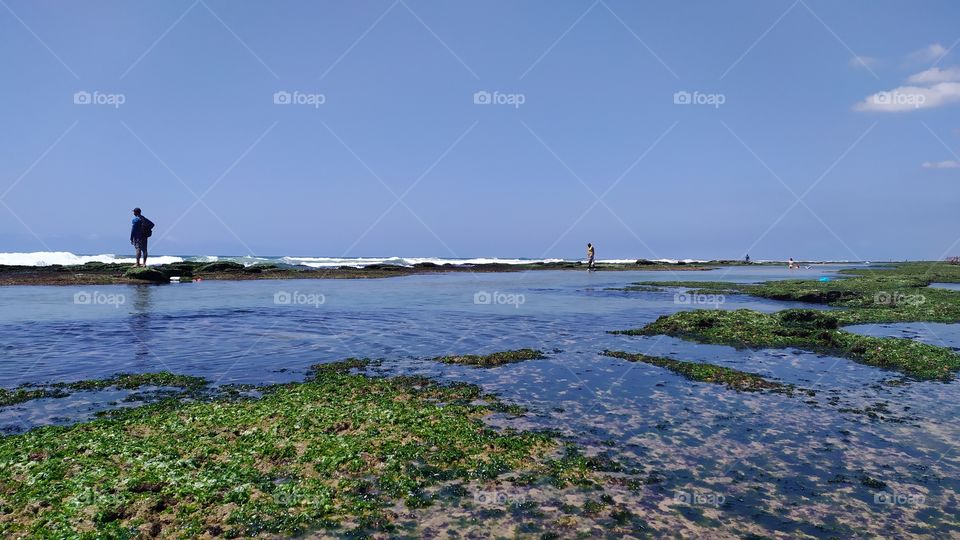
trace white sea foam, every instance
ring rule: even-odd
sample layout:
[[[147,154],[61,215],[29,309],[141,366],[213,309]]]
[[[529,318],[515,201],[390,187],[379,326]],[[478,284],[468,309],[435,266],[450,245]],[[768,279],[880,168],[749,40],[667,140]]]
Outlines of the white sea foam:
[[[439,265],[448,264],[468,265],[491,264],[529,264],[539,262],[563,262],[563,259],[511,259],[489,258],[454,259],[450,258],[382,257],[339,258],[333,257],[295,257],[290,256],[281,258],[281,262],[294,265],[300,265],[318,268],[326,268],[343,266],[360,267],[376,264],[391,264],[401,266],[410,266],[423,263],[430,263]]]
[[[568,262],[587,262],[583,259],[542,258],[538,259],[483,257],[475,258],[410,257],[326,257],[294,256],[272,257],[203,255],[197,256],[181,256],[161,255],[148,258],[149,265],[157,265],[185,261],[206,262],[229,261],[237,262],[248,266],[260,263],[268,263],[306,266],[316,268],[334,268],[342,266],[361,267],[377,264],[390,264],[407,267],[422,263],[465,265],[498,264],[516,265],[521,264]],[[118,256],[114,254],[78,255],[68,252],[32,252],[30,253],[0,253],[0,265],[38,266],[59,265],[79,265],[89,262],[118,263],[135,263],[135,258],[128,256]],[[699,259],[664,259],[651,259],[654,262],[673,264],[682,263],[702,263],[710,261]],[[633,264],[638,259],[598,259],[598,263],[621,264]]]
[[[33,252],[29,253],[0,253],[0,265],[40,266],[59,265],[80,265],[89,262],[118,263],[134,263],[135,259],[131,257],[118,257],[113,254],[85,255],[78,255],[68,252]],[[157,265],[184,261],[182,257],[168,256],[149,257],[148,261],[150,265]]]

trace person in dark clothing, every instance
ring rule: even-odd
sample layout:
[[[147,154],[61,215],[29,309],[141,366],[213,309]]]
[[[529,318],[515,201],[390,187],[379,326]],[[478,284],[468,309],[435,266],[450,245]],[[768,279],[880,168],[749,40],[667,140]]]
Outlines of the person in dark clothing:
[[[151,221],[141,214],[141,208],[134,208],[133,213],[132,226],[130,236],[130,242],[135,247],[136,253],[136,266],[141,267],[141,254],[142,256],[142,265],[146,267],[148,254],[148,239],[151,233],[154,224]]]

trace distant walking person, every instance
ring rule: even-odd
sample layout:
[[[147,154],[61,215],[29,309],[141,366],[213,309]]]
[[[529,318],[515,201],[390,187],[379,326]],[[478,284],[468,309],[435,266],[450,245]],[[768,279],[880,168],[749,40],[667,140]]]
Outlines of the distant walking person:
[[[594,261],[595,259],[595,250],[593,244],[588,242],[587,247],[588,267],[588,271],[592,270],[596,270],[596,266]]]
[[[141,254],[142,256],[142,265],[146,267],[148,254],[148,239],[152,234],[154,223],[141,214],[141,208],[133,208],[132,226],[130,236],[130,240],[136,251],[136,267],[141,266]]]

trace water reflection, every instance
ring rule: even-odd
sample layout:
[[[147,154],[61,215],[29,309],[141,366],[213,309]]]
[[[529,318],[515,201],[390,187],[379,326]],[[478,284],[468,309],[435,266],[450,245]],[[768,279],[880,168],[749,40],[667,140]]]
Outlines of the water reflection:
[[[152,311],[152,297],[155,285],[136,285],[132,289],[131,313],[127,323],[131,334],[135,359],[141,359],[151,354],[150,348]]]

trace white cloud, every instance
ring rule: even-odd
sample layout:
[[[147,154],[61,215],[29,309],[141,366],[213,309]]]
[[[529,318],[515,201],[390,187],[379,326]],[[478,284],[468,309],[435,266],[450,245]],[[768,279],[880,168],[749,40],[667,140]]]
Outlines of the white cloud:
[[[930,169],[949,169],[960,168],[960,161],[948,160],[937,162],[924,162],[922,165],[923,168]]]
[[[935,43],[924,48],[914,52],[909,55],[910,60],[921,63],[936,62],[946,54],[949,51],[939,43]]]
[[[913,110],[934,108],[956,102],[960,102],[960,82],[940,82],[929,87],[913,86],[901,86],[888,91],[879,92],[869,96],[854,106],[854,110],[866,112],[900,112]]]
[[[942,82],[949,82],[960,81],[960,66],[954,66],[942,70],[938,67],[934,67],[912,75],[908,78],[908,82],[914,84],[930,84]]]

